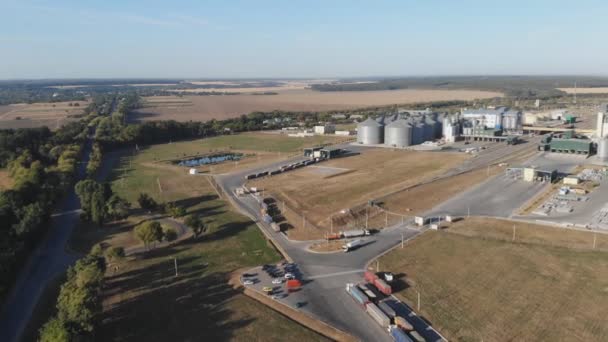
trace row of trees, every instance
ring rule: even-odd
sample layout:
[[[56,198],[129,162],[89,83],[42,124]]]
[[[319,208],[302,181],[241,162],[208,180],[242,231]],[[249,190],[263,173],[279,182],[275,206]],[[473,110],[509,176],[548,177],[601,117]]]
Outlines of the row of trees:
[[[96,174],[100,167],[102,162],[102,152],[101,147],[98,143],[94,143],[91,152],[89,156],[89,160],[87,164],[86,170],[88,177],[92,177]]]
[[[50,132],[47,128],[37,129],[11,130],[0,131],[0,161],[6,168],[13,183],[12,187],[0,192],[0,263],[0,299],[4,297],[14,280],[18,270],[45,231],[49,218],[54,206],[72,183],[77,169],[77,165],[87,128],[85,123],[72,123],[55,132]]]
[[[104,281],[104,276],[106,265],[100,246],[95,246],[90,254],[77,261],[75,265],[67,270],[67,279],[61,287],[58,299],[56,304],[57,314],[53,317],[41,328],[39,342],[63,342],[87,340],[91,338],[98,323],[101,310],[101,291]],[[121,256],[120,250],[113,249],[112,255]]]

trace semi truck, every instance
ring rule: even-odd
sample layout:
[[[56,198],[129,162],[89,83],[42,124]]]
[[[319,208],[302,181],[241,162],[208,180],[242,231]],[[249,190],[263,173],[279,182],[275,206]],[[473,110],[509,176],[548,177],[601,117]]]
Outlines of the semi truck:
[[[386,302],[383,301],[378,303],[379,308],[389,317],[392,318],[396,317],[396,313],[395,312]]]
[[[413,342],[400,328],[394,325],[390,325],[388,328],[388,331],[391,336],[395,342]]]
[[[346,283],[346,290],[349,294],[356,302],[362,306],[365,306],[369,301],[367,297],[353,284],[352,283],[348,283],[347,285]]]
[[[342,246],[342,248],[344,252],[348,252],[353,250],[359,247],[363,244],[363,241],[359,239],[357,239],[349,242]]]
[[[369,315],[381,326],[384,328],[388,328],[390,324],[390,320],[376,305],[372,303],[368,303],[366,306],[366,310]]]
[[[377,276],[374,272],[368,271],[366,271],[364,275],[364,279],[370,283],[372,283],[379,291],[388,296],[392,294],[392,290],[391,286]]]
[[[369,230],[362,229],[358,230],[351,230],[339,232],[343,238],[351,238],[355,237],[366,236],[370,235],[370,234]]]
[[[280,227],[276,222],[272,222],[270,225],[273,230],[273,231],[278,232],[280,232]]]

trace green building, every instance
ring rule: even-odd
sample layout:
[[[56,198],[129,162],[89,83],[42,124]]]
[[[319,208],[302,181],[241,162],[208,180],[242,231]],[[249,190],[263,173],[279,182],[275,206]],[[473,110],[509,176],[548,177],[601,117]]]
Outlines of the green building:
[[[590,140],[582,139],[573,139],[553,138],[548,145],[548,150],[552,152],[563,153],[577,154],[590,155],[592,151],[592,143]]]

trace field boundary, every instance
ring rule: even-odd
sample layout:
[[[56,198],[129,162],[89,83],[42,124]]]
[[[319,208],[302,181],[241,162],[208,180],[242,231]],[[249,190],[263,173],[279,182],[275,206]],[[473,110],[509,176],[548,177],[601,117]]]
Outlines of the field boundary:
[[[351,335],[309,315],[303,312],[294,310],[294,309],[284,304],[267,298],[266,296],[248,288],[245,288],[243,292],[244,294],[257,301],[282,314],[292,320],[309,329],[335,341],[346,342],[354,342],[358,340]]]

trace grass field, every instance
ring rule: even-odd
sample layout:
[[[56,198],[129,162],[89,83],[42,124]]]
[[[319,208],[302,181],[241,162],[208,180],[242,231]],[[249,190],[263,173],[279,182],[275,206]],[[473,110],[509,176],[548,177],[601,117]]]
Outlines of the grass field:
[[[573,93],[582,94],[608,94],[608,87],[594,87],[586,88],[582,87],[584,88],[556,88],[569,94],[575,94]]]
[[[502,96],[501,93],[470,90],[417,90],[411,89],[384,91],[318,92],[307,89],[290,89],[288,90],[279,90],[276,95],[265,95],[265,96],[246,94],[218,96],[149,97],[145,99],[144,108],[138,110],[131,116],[136,120],[156,120],[171,119],[179,121],[221,119],[236,117],[256,111],[271,111],[275,110],[298,111],[319,111],[348,109],[397,104],[408,104],[422,102],[457,100],[470,100]],[[205,89],[197,89],[194,91],[205,91]],[[234,91],[229,88],[222,91]]]
[[[416,184],[425,179],[429,179],[442,173],[465,160],[468,156],[464,154],[405,151],[396,151],[388,149],[372,149],[364,151],[361,155],[335,159],[316,165],[265,179],[253,181],[251,185],[260,187],[269,191],[280,201],[285,201],[289,207],[300,212],[304,212],[307,219],[314,224],[322,226],[329,229],[329,216],[343,210],[366,202],[390,191]],[[293,222],[294,227],[298,222]]]
[[[71,102],[41,103],[27,104],[16,104],[0,106],[0,128],[4,129],[11,128],[24,128],[46,126],[52,129],[56,129],[64,124],[77,119],[69,117],[82,114],[88,102],[83,101],[73,101]],[[69,106],[70,103],[75,104],[77,102],[79,106]]]
[[[600,341],[608,339],[608,319],[604,313],[608,303],[608,236],[597,234],[596,250],[592,249],[593,234],[502,220],[472,218],[454,224],[445,231],[430,231],[408,243],[404,249],[396,249],[379,259],[383,269],[398,273],[402,276],[397,295],[416,308],[418,290],[421,297],[421,314],[428,319],[450,340],[467,341]],[[515,226],[515,239],[513,243],[513,226]]]
[[[188,239],[167,247],[159,248],[138,257],[128,257],[117,270],[113,266],[109,267],[103,297],[103,322],[96,332],[96,338],[101,341],[196,341],[200,340],[269,341],[282,341],[286,335],[305,341],[317,341],[326,339],[241,293],[227,283],[233,272],[245,268],[278,261],[281,257],[266,241],[256,225],[247,218],[234,212],[228,203],[218,199],[205,176],[190,176],[181,168],[159,163],[154,163],[154,159],[173,158],[174,153],[196,152],[201,149],[201,141],[149,146],[134,156],[123,156],[112,179],[113,190],[133,202],[140,192],[147,192],[159,201],[175,201],[192,213],[200,213],[209,230],[197,240]],[[111,224],[101,229],[82,226],[72,238],[71,247],[76,250],[86,250],[96,243],[108,245],[128,247],[139,243],[132,236],[133,223],[141,219],[134,210],[135,215],[126,222]],[[174,276],[174,257],[179,264],[179,277]],[[159,192],[158,179],[164,191]],[[219,142],[210,142],[215,149]],[[162,165],[154,168],[149,164]]]

